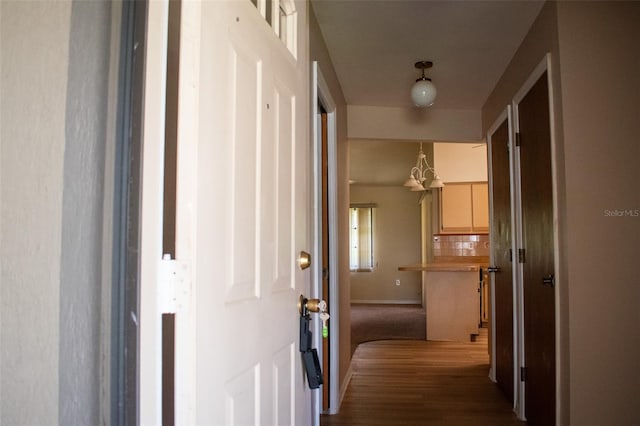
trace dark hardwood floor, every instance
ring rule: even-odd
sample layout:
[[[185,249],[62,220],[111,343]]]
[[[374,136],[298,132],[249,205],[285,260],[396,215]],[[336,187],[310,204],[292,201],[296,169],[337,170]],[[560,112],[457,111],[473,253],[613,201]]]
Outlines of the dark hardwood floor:
[[[488,362],[486,328],[475,342],[463,343],[404,340],[376,341],[359,345],[352,360],[352,378],[338,415],[321,415],[321,426],[394,425],[524,425],[513,414],[511,405],[495,384],[488,379]]]

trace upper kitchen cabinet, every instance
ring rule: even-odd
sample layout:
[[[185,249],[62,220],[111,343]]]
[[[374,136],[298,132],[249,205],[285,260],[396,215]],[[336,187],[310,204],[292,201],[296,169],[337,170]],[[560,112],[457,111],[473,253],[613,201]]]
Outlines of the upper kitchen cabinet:
[[[489,227],[487,169],[487,156],[486,143],[434,143],[434,166],[437,172],[445,182],[445,186],[441,189],[439,197],[439,233],[488,233]]]
[[[488,184],[485,182],[476,182],[474,183],[447,183],[442,189],[440,195],[440,203],[441,209],[440,216],[441,220],[440,233],[481,233],[488,232],[489,226],[488,203]]]
[[[471,184],[472,198],[472,226],[474,231],[483,232],[483,231],[488,232],[489,226],[489,217],[488,194],[488,182],[479,183]]]

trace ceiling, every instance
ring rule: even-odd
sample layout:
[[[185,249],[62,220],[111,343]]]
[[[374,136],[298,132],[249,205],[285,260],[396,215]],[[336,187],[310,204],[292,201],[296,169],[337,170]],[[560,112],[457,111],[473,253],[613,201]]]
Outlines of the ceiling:
[[[480,109],[498,81],[543,5],[543,1],[533,0],[472,1],[467,0],[432,1],[426,0],[311,0],[318,21],[348,105],[399,107],[411,107],[410,90],[413,83],[420,75],[420,71],[414,68],[414,63],[420,60],[430,60],[435,64],[426,73],[439,91],[433,108],[466,109]]]

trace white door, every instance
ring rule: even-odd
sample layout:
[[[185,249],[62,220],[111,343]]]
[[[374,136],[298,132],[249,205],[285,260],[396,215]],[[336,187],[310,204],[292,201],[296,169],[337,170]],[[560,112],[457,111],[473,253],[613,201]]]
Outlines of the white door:
[[[310,228],[311,179],[308,64],[305,1],[280,4],[276,0],[254,4],[251,0],[183,2],[181,36],[176,254],[177,261],[188,266],[191,291],[187,301],[177,313],[176,340],[176,424],[221,425],[311,425],[311,397],[303,370],[299,348],[299,316],[297,303],[300,295],[310,296],[311,269],[301,270],[297,264],[298,252],[312,248]]]

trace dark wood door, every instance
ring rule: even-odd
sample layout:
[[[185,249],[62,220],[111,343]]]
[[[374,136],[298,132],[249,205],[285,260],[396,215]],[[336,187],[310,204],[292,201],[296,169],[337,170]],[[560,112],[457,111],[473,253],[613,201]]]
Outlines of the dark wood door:
[[[511,218],[511,196],[509,150],[509,124],[507,118],[491,136],[490,143],[491,159],[492,221],[491,244],[493,267],[495,317],[493,319],[495,326],[495,369],[497,384],[512,403],[514,398],[514,376],[513,372],[514,358],[513,329],[513,285],[511,251],[512,247]]]
[[[522,258],[523,264],[524,336],[526,376],[525,385],[525,414],[530,425],[544,425],[555,424],[555,294],[553,278],[554,269],[553,214],[549,105],[547,76],[545,72],[518,105],[519,130],[520,134],[520,154],[523,248]]]

